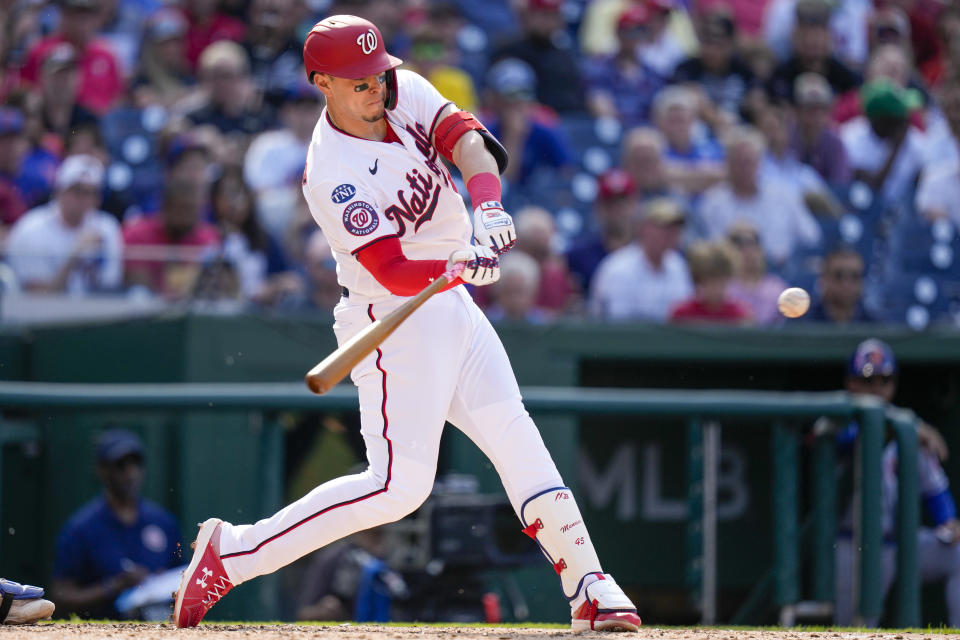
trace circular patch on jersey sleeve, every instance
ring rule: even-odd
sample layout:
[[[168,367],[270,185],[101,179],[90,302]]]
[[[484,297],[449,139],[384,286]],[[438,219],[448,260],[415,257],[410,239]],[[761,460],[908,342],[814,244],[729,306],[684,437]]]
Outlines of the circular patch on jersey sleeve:
[[[343,217],[343,224],[347,231],[356,236],[366,236],[376,230],[379,224],[379,220],[376,214],[374,207],[368,203],[363,201],[356,201],[347,206],[344,210]]]

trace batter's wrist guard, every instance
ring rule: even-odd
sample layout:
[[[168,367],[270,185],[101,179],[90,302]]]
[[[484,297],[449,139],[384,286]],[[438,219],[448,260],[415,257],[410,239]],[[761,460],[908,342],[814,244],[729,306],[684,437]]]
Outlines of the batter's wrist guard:
[[[564,596],[569,600],[574,600],[579,594],[585,578],[591,574],[602,573],[600,563],[577,505],[569,488],[557,487],[539,493],[524,502],[520,510],[520,517],[525,533],[535,540],[560,577]]]

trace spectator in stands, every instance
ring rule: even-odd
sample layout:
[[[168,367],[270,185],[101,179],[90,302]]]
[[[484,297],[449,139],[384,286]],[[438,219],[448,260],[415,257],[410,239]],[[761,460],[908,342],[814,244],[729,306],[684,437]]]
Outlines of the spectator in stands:
[[[764,22],[764,11],[770,0],[762,0],[758,2],[754,0],[698,0],[696,4],[698,10],[704,16],[716,13],[726,13],[730,15],[736,30],[744,40],[754,42],[761,36]]]
[[[863,258],[855,248],[843,246],[830,250],[824,258],[818,282],[819,296],[814,301],[809,311],[801,319],[805,321],[839,324],[876,322],[874,316],[866,310],[863,303],[863,284],[865,267]]]
[[[244,299],[265,306],[269,306],[298,286],[290,281],[296,277],[288,271],[287,262],[280,245],[265,232],[258,222],[255,214],[253,193],[244,181],[242,171],[235,167],[227,167],[212,185],[211,202],[215,221],[219,228],[222,239],[223,258],[232,265],[239,279],[240,293]]]
[[[100,9],[101,16],[100,21],[99,36],[105,40],[118,59],[122,75],[127,78],[133,75],[139,56],[142,40],[142,31],[149,14],[156,11],[164,4],[163,0],[101,0]]]
[[[627,127],[649,123],[653,96],[665,85],[666,80],[642,61],[636,53],[640,43],[650,36],[651,11],[643,3],[631,5],[623,11],[618,19],[616,32],[618,47],[614,54],[591,57],[585,61],[583,74],[587,87],[587,106],[595,117],[616,117]]]
[[[686,205],[685,196],[670,184],[664,159],[666,151],[666,142],[662,134],[655,129],[647,127],[637,127],[627,132],[623,139],[621,150],[621,163],[624,169],[633,180],[639,199],[643,201],[653,198],[667,197],[675,200],[682,205]]]
[[[293,294],[280,301],[283,307],[295,311],[321,312],[331,314],[341,298],[342,290],[337,278],[336,264],[329,244],[321,230],[314,225],[313,230],[306,241],[302,261],[305,280],[301,295]]]
[[[478,94],[472,78],[467,72],[458,66],[458,49],[445,40],[443,31],[436,28],[436,23],[431,20],[425,23],[414,33],[409,55],[405,60],[407,66],[426,78],[441,94],[464,110],[475,110],[478,106]]]
[[[249,62],[245,50],[235,42],[225,40],[212,43],[201,55],[199,61],[199,77],[205,93],[205,100],[200,106],[187,112],[185,117],[195,125],[212,125],[222,134],[236,139],[241,148],[246,148],[247,137],[259,133],[270,125],[269,118],[258,106],[259,98],[250,74]]]
[[[126,429],[111,429],[101,433],[96,442],[96,473],[103,487],[102,494],[73,513],[58,535],[51,592],[61,613],[73,613],[85,618],[121,618],[114,604],[119,593],[144,581],[150,574],[173,568],[180,564],[180,528],[174,516],[161,506],[141,496],[145,462],[144,446],[139,437]]]
[[[828,16],[829,28],[835,56],[843,63],[854,69],[862,67],[867,58],[868,52],[867,38],[868,34],[868,17],[874,9],[874,3],[868,0],[844,0],[840,2],[810,2],[805,5],[799,0],[770,0],[764,18],[764,38],[767,44],[781,61],[789,57],[792,42],[791,35],[800,21],[797,17],[803,14],[803,20],[819,19],[826,9]]]
[[[540,167],[565,170],[571,167],[572,153],[556,125],[547,123],[536,115],[535,89],[538,81],[531,67],[519,59],[505,58],[490,67],[488,74],[488,85],[491,90],[488,101],[490,115],[483,120],[491,133],[504,145],[511,159],[504,174],[506,179],[519,186],[523,185]]]
[[[927,220],[947,219],[960,228],[960,158],[960,154],[956,151],[960,144],[960,87],[960,77],[944,82],[938,93],[940,106],[948,125],[950,142],[954,146],[955,152],[952,158],[944,158],[942,153],[938,162],[928,164],[923,172],[915,200],[916,211]]]
[[[200,187],[196,182],[171,180],[166,183],[161,209],[156,215],[135,220],[124,227],[123,233],[126,246],[126,283],[132,287],[144,287],[153,294],[180,300],[191,293],[204,263],[217,254],[220,244],[220,237],[216,227],[201,221],[208,199],[208,191]]]
[[[150,16],[146,23],[143,43],[141,49],[137,76],[133,81],[136,103],[140,106],[158,104],[166,108],[171,108],[184,99],[195,89],[195,79],[186,55],[186,35],[188,28],[187,21],[179,10],[172,8],[163,8]]]
[[[694,287],[693,296],[672,307],[668,320],[673,323],[690,323],[745,324],[752,322],[750,308],[729,296],[728,288],[735,271],[737,257],[732,248],[723,241],[700,241],[690,246],[686,253],[686,257]]]
[[[101,24],[101,0],[62,0],[60,4],[61,10],[60,23],[57,31],[35,43],[31,48],[20,75],[28,84],[39,85],[43,64],[53,48],[64,43],[70,44],[75,49],[80,72],[76,96],[77,103],[98,115],[103,115],[125,92],[125,84],[119,62],[107,43],[96,36]]]
[[[218,0],[192,0],[179,6],[189,25],[186,37],[186,54],[192,69],[197,69],[201,54],[207,47],[217,41],[224,40],[239,42],[243,40],[247,26],[239,19],[229,15],[220,10]]]
[[[573,41],[565,31],[565,21],[562,11],[563,0],[520,0],[518,11],[523,31],[522,35],[497,47],[492,55],[493,60],[512,58],[522,60],[533,69],[535,76],[536,100],[560,113],[581,112],[585,110],[583,86]]]
[[[757,124],[765,139],[767,150],[761,165],[762,182],[776,182],[794,189],[810,211],[816,215],[826,215],[837,217],[843,213],[843,209],[831,192],[823,178],[811,167],[802,163],[796,158],[790,145],[791,131],[794,126],[794,113],[786,104],[767,104],[759,110]]]
[[[50,48],[42,64],[38,80],[43,124],[48,140],[55,139],[58,149],[63,149],[67,138],[75,129],[91,125],[98,126],[98,117],[78,102],[78,90],[80,79],[75,48],[70,44],[64,41]]]
[[[748,222],[740,221],[732,224],[728,230],[726,238],[737,253],[734,276],[728,288],[729,297],[747,306],[756,325],[766,326],[778,323],[781,319],[778,309],[778,298],[781,292],[787,288],[786,282],[778,276],[768,271],[757,228]]]
[[[279,111],[280,128],[263,132],[253,139],[244,157],[243,170],[245,179],[256,195],[258,215],[267,232],[275,239],[282,239],[292,219],[293,201],[302,199],[301,181],[307,149],[314,129],[323,107],[322,94],[301,79],[287,89]]]
[[[560,312],[570,307],[575,301],[572,278],[565,261],[556,251],[556,226],[552,215],[547,210],[537,206],[528,206],[514,213],[518,238],[522,232],[525,238],[522,242],[518,240],[518,249],[534,259],[538,266],[539,276],[539,286],[536,291],[535,302],[537,307],[556,312]]]
[[[248,27],[243,44],[249,57],[253,82],[257,90],[272,108],[277,108],[285,98],[288,88],[303,79],[302,43],[297,38],[296,29],[299,16],[299,3],[303,0],[251,0],[248,11]]]
[[[758,229],[762,245],[769,261],[778,267],[785,265],[798,245],[815,246],[821,241],[821,229],[796,191],[777,182],[765,180],[760,168],[766,145],[761,134],[752,127],[741,127],[732,130],[725,139],[729,179],[708,189],[703,195],[699,204],[698,214],[700,229],[709,238],[720,238],[726,235],[732,224],[739,220],[749,221]]]
[[[17,110],[23,115],[23,130],[27,143],[27,150],[23,156],[20,173],[16,180],[24,199],[28,209],[48,201],[52,196],[54,178],[62,156],[62,147],[59,141],[45,133],[42,115],[42,98],[34,91],[19,89],[7,97],[7,106]]]
[[[692,295],[693,289],[686,261],[677,249],[685,220],[685,213],[674,201],[667,199],[654,199],[644,204],[640,210],[635,241],[610,253],[598,266],[591,285],[589,307],[593,316],[608,320],[639,320],[664,322],[673,306]]]
[[[24,197],[16,180],[20,174],[23,158],[27,150],[27,140],[24,134],[24,119],[19,111],[10,107],[0,107],[0,250],[2,250],[3,242],[7,230],[27,209]]]
[[[680,86],[671,86],[662,90],[654,100],[653,113],[656,126],[663,135],[666,145],[664,156],[668,182],[682,192],[698,194],[722,179],[725,173],[722,162],[723,150],[717,143],[710,139],[702,126],[697,120],[697,95],[693,90]]]
[[[852,174],[843,144],[830,119],[830,114],[833,104],[833,94],[828,83],[821,75],[813,73],[804,73],[797,77],[794,90],[795,114],[796,125],[791,134],[791,148],[799,161],[814,168],[827,184],[834,188],[842,187],[848,185],[852,179]]]
[[[717,134],[722,134],[726,127],[741,120],[741,112],[762,98],[762,91],[757,84],[750,68],[739,56],[736,51],[737,34],[734,21],[729,12],[719,8],[707,12],[700,21],[700,55],[688,58],[678,65],[673,78],[674,83],[681,83],[698,92],[699,117]]]
[[[14,3],[4,3],[0,9],[0,82],[0,103],[5,102],[9,95],[21,89],[21,68],[29,47],[43,35],[40,16],[46,9],[45,4],[16,2]]]
[[[200,191],[207,192],[211,183],[215,168],[214,160],[209,149],[198,137],[195,132],[177,134],[165,142],[164,151],[166,169],[164,179],[169,182],[190,183]]]
[[[932,526],[920,526],[917,531],[917,559],[921,583],[944,582],[949,626],[960,625],[960,592],[955,588],[960,579],[960,525],[950,484],[942,465],[949,451],[942,435],[934,428],[921,420],[917,429],[919,448],[917,465],[919,492],[924,506]],[[893,351],[885,342],[871,338],[860,343],[851,355],[847,369],[845,388],[850,393],[874,396],[886,404],[892,402],[896,394],[899,372]],[[854,569],[853,528],[854,509],[852,498],[838,526],[835,557],[835,590],[834,623],[841,626],[852,625],[854,616],[853,582]],[[883,450],[882,479],[881,524],[885,541],[895,541],[896,504],[900,498],[898,490],[898,443],[892,439]],[[834,433],[838,449],[849,468],[859,429],[858,423],[836,424],[827,419],[821,419],[814,427],[816,432]],[[896,577],[896,543],[883,545],[882,578],[884,597]],[[876,626],[878,619],[864,621],[869,626]]]
[[[612,54],[616,47],[616,25],[621,12],[632,2],[627,0],[593,0],[585,4],[579,29],[580,51],[589,56]],[[682,52],[680,59],[695,52],[697,48],[697,39],[690,15],[686,9],[694,4],[685,0],[674,2],[667,0],[638,0],[635,4],[642,2],[662,14],[657,18],[666,23],[663,29],[668,36],[671,50],[678,46]]]
[[[920,79],[913,71],[913,67],[908,51],[897,45],[886,44],[878,47],[872,53],[865,72],[865,83],[882,79],[887,80],[899,87],[910,90],[911,101],[909,117],[912,123],[919,129],[926,129],[926,120],[923,108],[924,96]],[[860,92],[851,91],[838,99],[832,113],[833,121],[842,124],[864,114]]]
[[[672,77],[678,64],[687,57],[688,53],[678,36],[676,30],[671,28],[672,18],[677,14],[686,14],[684,7],[673,0],[643,0],[651,12],[650,29],[650,37],[640,44],[638,53],[641,59],[655,71],[665,78]]]
[[[793,89],[797,76],[806,72],[813,72],[822,75],[829,83],[833,92],[838,95],[856,88],[860,81],[859,76],[833,55],[831,34],[829,28],[831,7],[827,0],[798,0],[796,4],[796,21],[791,38],[792,46],[792,55],[777,67],[768,85],[768,91],[774,98],[792,100]]]
[[[634,181],[627,172],[616,167],[598,178],[598,194],[594,203],[590,221],[593,227],[574,238],[566,255],[569,270],[581,293],[586,293],[597,267],[603,258],[613,251],[627,245],[631,241],[633,220],[639,207]]]
[[[885,6],[878,6],[868,19],[868,48],[872,52],[881,46],[892,45],[906,52],[911,51],[911,29],[909,20],[905,12],[899,7],[889,4]]]
[[[937,39],[939,46],[936,54],[924,63],[917,65],[928,86],[936,87],[944,80],[960,73],[960,6],[953,4],[949,4],[944,7],[937,20]]]
[[[79,294],[117,289],[122,283],[122,259],[123,245],[119,225],[114,217],[98,209],[104,184],[104,166],[97,158],[87,155],[74,155],[66,158],[56,174],[56,197],[48,203],[25,213],[11,230],[8,239],[8,260],[23,288],[28,291]]]
[[[887,80],[875,80],[865,85],[860,92],[865,115],[850,121],[841,128],[841,135],[855,178],[865,183],[886,203],[900,202],[904,197],[911,197],[918,176],[927,158],[926,141],[922,133],[909,123],[910,106],[916,103],[911,93]]]
[[[489,288],[491,303],[485,309],[486,316],[493,322],[512,322],[532,324],[544,324],[557,314],[537,304],[538,292],[542,292],[541,273],[540,266],[534,258],[522,251],[516,250],[501,258],[501,278]]]

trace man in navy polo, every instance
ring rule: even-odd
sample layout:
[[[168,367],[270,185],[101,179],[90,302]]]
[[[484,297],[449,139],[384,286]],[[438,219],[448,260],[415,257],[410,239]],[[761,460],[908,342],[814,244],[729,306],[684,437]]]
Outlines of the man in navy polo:
[[[121,592],[140,583],[150,575],[178,566],[181,562],[177,556],[180,539],[179,525],[173,515],[159,505],[140,497],[144,471],[144,449],[141,440],[133,432],[118,429],[106,431],[98,438],[96,471],[104,489],[102,494],[82,507],[70,517],[58,536],[52,590],[61,611],[91,618],[123,618],[113,603]]]

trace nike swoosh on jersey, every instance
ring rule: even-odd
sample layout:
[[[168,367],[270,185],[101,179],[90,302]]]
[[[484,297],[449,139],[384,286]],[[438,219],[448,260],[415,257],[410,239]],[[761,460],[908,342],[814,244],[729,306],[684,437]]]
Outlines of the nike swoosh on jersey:
[[[368,168],[368,172],[369,171],[371,175],[375,175],[377,173],[378,167],[378,162],[379,158],[378,157],[375,161],[374,165],[372,168]]]

